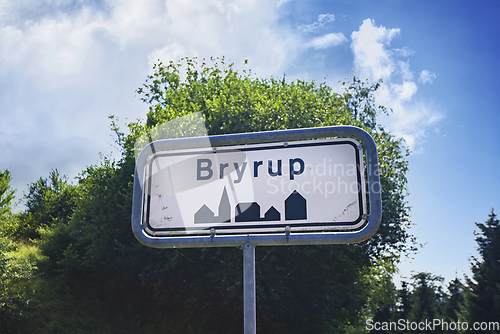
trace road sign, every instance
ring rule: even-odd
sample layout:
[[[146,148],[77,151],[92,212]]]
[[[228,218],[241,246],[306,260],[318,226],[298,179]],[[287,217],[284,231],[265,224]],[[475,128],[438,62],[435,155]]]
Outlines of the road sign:
[[[145,168],[144,187],[146,196],[143,225],[151,236],[172,235],[196,235],[213,233],[222,234],[238,234],[284,232],[287,225],[297,231],[318,231],[356,228],[363,224],[366,210],[363,161],[361,146],[357,141],[350,139],[330,139],[225,147],[157,152],[152,154]]]
[[[197,247],[242,245],[250,239],[255,245],[288,244],[345,243],[363,240],[375,232],[380,221],[381,206],[376,149],[372,138],[364,131],[358,128],[344,126],[178,139],[153,142],[142,151],[137,160],[135,180],[132,227],[138,239],[145,244],[155,247]]]

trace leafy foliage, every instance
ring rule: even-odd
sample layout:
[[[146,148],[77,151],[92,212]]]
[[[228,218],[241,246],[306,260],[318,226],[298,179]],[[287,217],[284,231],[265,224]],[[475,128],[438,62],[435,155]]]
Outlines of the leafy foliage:
[[[29,192],[24,198],[27,209],[19,215],[19,225],[15,234],[18,238],[33,239],[39,239],[41,233],[58,225],[63,225],[67,224],[76,204],[78,197],[75,186],[70,184],[66,176],[60,176],[58,169],[51,171],[48,179],[41,178],[30,185]]]
[[[393,307],[384,312],[383,306],[380,313],[375,312],[372,321],[381,324],[393,324],[391,328],[389,325],[382,325],[377,327],[381,330],[374,330],[375,333],[414,333],[409,324],[422,326],[418,330],[419,333],[435,332],[438,333],[458,333],[456,325],[458,321],[467,321],[459,317],[459,312],[463,304],[463,286],[460,280],[456,279],[450,282],[446,291],[443,290],[442,282],[443,278],[439,276],[435,276],[428,272],[421,272],[413,274],[409,282],[405,281],[401,281],[401,289],[397,290],[387,291],[387,296],[384,300],[390,300]],[[432,323],[439,320],[439,324]],[[424,325],[431,323],[430,327]],[[406,326],[406,330],[402,329]]]
[[[17,227],[17,221],[16,217],[12,213],[12,203],[14,199],[15,190],[11,188],[10,184],[12,177],[8,170],[4,170],[2,173],[0,170],[0,236],[7,236],[12,235]]]
[[[398,292],[395,285],[392,280],[392,277],[397,270],[397,269],[394,263],[381,261],[376,265],[372,266],[370,271],[367,274],[366,280],[370,282],[371,291],[368,296],[367,310],[366,315],[375,322],[384,322],[393,321],[397,312]]]
[[[37,267],[37,262],[41,259],[35,246],[21,243],[16,243],[4,237],[0,237],[0,323],[2,323],[2,330],[7,333],[12,332],[21,328],[25,325],[30,318],[30,313],[36,310],[39,304],[35,296],[35,292],[30,287],[30,281],[36,277]]]
[[[21,329],[25,323],[29,320],[29,312],[35,310],[37,306],[37,302],[34,298],[34,292],[29,288],[30,280],[35,277],[37,261],[41,259],[37,254],[36,247],[32,245],[14,241],[10,238],[18,226],[18,220],[12,212],[12,203],[15,191],[10,187],[11,177],[10,171],[6,171],[0,172],[0,322],[2,325],[2,332],[7,333],[15,332]]]
[[[460,311],[464,303],[464,286],[462,282],[457,278],[448,283],[448,293],[445,297],[444,302],[441,313],[444,320],[448,322],[455,322],[461,319]],[[457,331],[453,331],[449,330],[448,333],[454,333]]]
[[[465,285],[457,278],[449,282],[445,292],[442,285],[443,278],[427,272],[421,272],[413,275],[410,282],[403,281],[400,289],[396,291],[391,287],[390,276],[385,278],[380,276],[376,271],[369,275],[369,279],[379,281],[379,286],[386,285],[383,291],[385,296],[377,290],[371,292],[369,302],[370,307],[367,314],[372,321],[381,324],[397,324],[399,320],[407,321],[415,324],[431,322],[435,319],[441,323],[431,331],[426,327],[419,329],[420,333],[430,332],[443,333],[456,333],[473,332],[473,324],[484,326],[488,326],[488,333],[497,333],[500,298],[500,224],[493,209],[485,223],[475,223],[480,231],[476,236],[481,259],[473,259],[472,268],[473,278],[466,277]],[[400,333],[401,331],[389,329],[389,326],[379,326],[380,330],[374,330],[375,333]],[[464,331],[464,326],[457,326],[457,322],[468,323],[468,331]]]
[[[376,113],[381,109],[374,106],[373,93],[380,85],[368,85],[355,78],[352,83],[346,84],[346,93],[342,95],[335,93],[328,85],[301,81],[289,83],[284,80],[254,78],[245,72],[241,74],[235,71],[232,64],[226,64],[224,59],[213,60],[213,66],[207,66],[205,62],[198,64],[196,59],[185,59],[183,63],[155,64],[154,73],[138,91],[144,101],[151,106],[144,126],[137,122],[129,125],[132,136],[127,138],[122,135],[126,156],[131,156],[132,144],[139,134],[151,132],[156,126],[192,112],[202,112],[209,135],[348,124],[362,127],[372,134],[377,144],[382,165],[382,180],[384,209],[382,226],[376,236],[369,242],[360,245],[286,248],[282,247],[274,248],[265,255],[266,261],[258,265],[259,313],[259,330],[290,333],[299,332],[316,325],[319,332],[342,328],[346,322],[356,322],[365,301],[363,297],[374,282],[367,282],[364,278],[370,267],[382,258],[397,260],[400,254],[410,250],[414,246],[408,233],[409,221],[409,208],[405,200],[406,192],[407,151],[403,143],[396,140],[376,124]],[[224,251],[216,250],[219,258],[224,258]],[[181,80],[181,69],[185,70],[185,81]],[[282,287],[275,287],[276,281],[281,282]],[[305,280],[312,289],[304,288]],[[311,316],[304,316],[304,310],[311,310],[305,313]]]
[[[419,322],[424,321],[427,319],[439,319],[440,314],[441,298],[443,293],[439,284],[443,281],[443,278],[439,276],[435,276],[427,272],[421,272],[412,276],[414,289],[412,295],[410,311],[408,315],[408,319],[413,322]]]
[[[351,82],[342,82],[345,90],[344,97],[345,104],[349,109],[352,115],[355,120],[360,120],[363,122],[363,126],[369,128],[375,128],[377,124],[376,119],[377,115],[377,111],[388,112],[386,107],[379,105],[374,109],[375,103],[374,92],[380,88],[382,84],[382,80],[372,84],[367,81],[365,82],[354,76]]]
[[[11,203],[14,197],[15,190],[11,189],[10,184],[12,178],[10,172],[6,170],[0,173],[0,219],[6,219],[6,216],[10,213],[11,207]]]

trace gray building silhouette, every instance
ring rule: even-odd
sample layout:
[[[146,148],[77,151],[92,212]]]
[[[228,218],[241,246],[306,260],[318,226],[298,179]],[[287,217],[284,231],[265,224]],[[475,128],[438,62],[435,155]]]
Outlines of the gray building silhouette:
[[[223,193],[219,204],[218,217],[205,205],[204,205],[195,213],[194,218],[194,224],[201,223],[231,223],[231,209],[229,200],[226,188],[224,187]]]

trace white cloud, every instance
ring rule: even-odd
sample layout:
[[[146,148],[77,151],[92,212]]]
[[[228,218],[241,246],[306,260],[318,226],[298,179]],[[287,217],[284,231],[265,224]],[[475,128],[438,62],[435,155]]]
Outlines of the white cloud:
[[[165,62],[178,60],[181,56],[200,57],[223,56],[239,65],[248,58],[253,72],[260,76],[281,75],[304,44],[293,30],[278,24],[277,5],[286,1],[270,2],[266,0],[203,1],[199,0],[111,0],[95,3],[83,2],[71,3],[65,0],[3,0],[0,5],[0,126],[0,169],[11,168],[15,187],[25,191],[27,183],[46,176],[51,168],[57,168],[73,177],[86,166],[97,161],[99,152],[107,153],[112,150],[113,140],[107,116],[112,113],[130,121],[146,116],[147,108],[133,93],[144,82],[153,62],[160,58]]]
[[[413,82],[404,81],[402,84],[398,85],[399,84],[394,84],[392,85],[393,91],[396,95],[397,99],[401,101],[407,101],[411,99],[415,94],[417,91],[417,85]]]
[[[347,41],[346,37],[341,33],[331,33],[325,35],[314,38],[309,42],[305,45],[308,47],[311,47],[315,49],[324,49],[333,46],[337,46]]]
[[[160,1],[109,0],[106,12],[95,8],[83,7],[78,11],[69,13],[57,11],[36,20],[0,27],[0,56],[11,64],[19,64],[43,75],[52,74],[66,75],[80,73],[92,58],[101,51],[108,53],[110,46],[116,46],[115,52],[123,52],[135,49],[139,52],[154,53],[159,54],[157,50],[181,49],[185,52],[184,56],[219,56],[223,54],[232,60],[242,62],[244,57],[253,58],[267,75],[271,71],[282,72],[283,68],[293,59],[296,48],[300,43],[299,38],[285,28],[278,26],[276,9],[273,4],[263,0],[250,2],[240,0],[228,2],[218,1]],[[268,68],[260,65],[270,61]],[[32,5],[30,1],[25,6]]]
[[[320,14],[317,21],[311,24],[307,25],[303,25],[299,27],[300,30],[304,32],[309,33],[317,31],[318,29],[322,27],[326,24],[335,20],[335,16],[332,14],[327,14]]]
[[[398,68],[399,73],[401,73],[403,80],[409,81],[413,80],[413,74],[411,71],[409,62],[407,61],[397,60]]]
[[[62,14],[58,19],[44,18],[39,21],[27,21],[22,27],[10,25],[0,28],[0,40],[4,43],[0,43],[0,53],[4,61],[11,65],[20,65],[31,73],[59,74],[68,75],[81,71],[84,61],[88,56],[89,49],[92,43],[92,33],[96,26],[95,21],[90,18],[91,14],[89,10],[83,10],[77,20]]]
[[[407,47],[402,47],[404,48],[398,49],[396,48],[391,50],[393,53],[403,57],[408,57],[416,53],[414,51]]]
[[[432,73],[427,70],[423,70],[420,74],[419,81],[424,84],[429,83],[433,83],[434,79],[438,76],[434,73]]]
[[[385,48],[390,44],[391,39],[400,33],[400,29],[388,29],[384,27],[374,27],[374,21],[370,19],[366,19],[360,27],[359,31],[356,31],[351,34],[352,42],[351,47],[354,54],[354,63],[356,68],[361,70],[361,75],[375,81],[389,79],[391,75],[395,70],[395,66],[391,51]]]
[[[151,52],[148,57],[150,66],[152,69],[153,64],[157,63],[157,61],[162,59],[169,60],[176,60],[181,58],[187,54],[185,49],[180,43],[174,42],[169,44],[168,44],[162,48]]]
[[[318,17],[318,22],[323,23],[331,22],[335,20],[335,16],[332,14],[320,14]]]
[[[409,148],[415,152],[421,152],[419,145],[425,138],[427,129],[442,119],[443,115],[430,105],[419,100],[417,95],[418,87],[413,78],[413,74],[411,70],[409,60],[401,59],[412,55],[413,51],[407,48],[397,49],[390,49],[390,41],[401,32],[398,28],[389,29],[382,26],[377,27],[372,19],[366,19],[358,30],[351,34],[352,41],[351,46],[354,56],[354,65],[357,73],[360,77],[369,79],[372,83],[383,79],[383,85],[375,94],[377,103],[393,110],[389,116],[380,117],[382,122],[394,135],[404,138]],[[420,75],[419,81],[423,83],[432,81],[433,77],[430,73],[423,71]]]

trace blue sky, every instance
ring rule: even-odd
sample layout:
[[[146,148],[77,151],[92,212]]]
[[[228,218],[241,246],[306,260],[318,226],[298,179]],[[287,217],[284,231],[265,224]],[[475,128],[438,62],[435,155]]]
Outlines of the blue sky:
[[[500,2],[496,0],[473,1],[411,1],[407,0],[351,1],[257,0],[247,1],[164,1],[110,0],[106,1],[62,0],[3,0],[0,6],[0,169],[10,169],[19,199],[29,183],[46,176],[54,167],[73,178],[86,166],[99,161],[98,153],[117,155],[108,119],[109,114],[117,115],[123,123],[145,117],[147,108],[134,93],[146,78],[156,60],[176,60],[183,56],[224,56],[239,65],[247,58],[254,74],[263,77],[287,75],[287,80],[301,79],[327,83],[339,90],[338,81],[350,76],[353,69],[359,77],[373,81],[384,79],[384,86],[377,96],[377,102],[393,108],[394,113],[379,120],[393,133],[405,139],[412,152],[408,177],[413,226],[412,231],[425,246],[411,258],[400,263],[401,276],[408,277],[414,271],[429,271],[448,280],[469,273],[469,257],[475,255],[474,224],[485,220],[491,208],[500,208],[500,179],[498,175],[500,134],[497,128],[500,121],[497,98],[500,87],[499,46],[500,22],[497,18]]]

